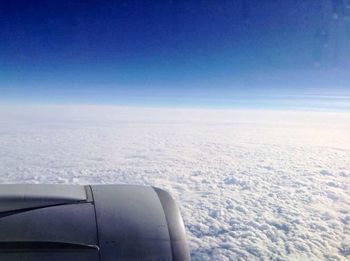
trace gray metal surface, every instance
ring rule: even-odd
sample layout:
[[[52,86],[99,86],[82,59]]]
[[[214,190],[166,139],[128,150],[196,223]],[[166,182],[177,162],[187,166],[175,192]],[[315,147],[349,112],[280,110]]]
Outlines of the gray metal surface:
[[[101,252],[101,261],[114,260],[161,260],[163,261],[172,260],[172,253],[167,223],[162,206],[155,191],[150,187],[122,185],[109,185],[105,186],[92,186],[92,190],[95,203],[99,233],[99,237]]]
[[[161,189],[157,188],[153,188],[157,194],[161,203],[166,217],[169,233],[170,240],[171,244],[173,261],[186,261],[190,260],[190,256],[186,238],[184,223],[177,206],[174,200],[169,193]]]
[[[95,261],[138,260],[185,261],[190,260],[182,218],[174,201],[167,192],[156,188],[142,186],[116,185],[74,186],[54,185],[0,185],[0,239],[0,260],[11,261],[15,260],[38,261],[50,260],[81,261]]]
[[[86,191],[84,186],[64,185],[50,185],[18,184],[7,184],[9,185],[0,184],[0,212],[5,212],[18,210],[22,209],[42,207],[51,205],[68,204],[74,203],[86,200],[87,196]]]
[[[98,252],[93,252],[87,251],[85,252],[50,252],[28,253],[21,253],[17,252],[17,253],[12,252],[3,253],[5,252],[0,252],[0,260],[3,261],[97,261],[99,260],[99,256]]]
[[[43,208],[23,212],[7,216],[0,218],[0,242],[7,242],[20,241],[29,242],[33,241],[42,242],[53,242],[72,243],[88,245],[98,245],[97,239],[96,226],[94,211],[94,206],[90,203],[67,205]]]

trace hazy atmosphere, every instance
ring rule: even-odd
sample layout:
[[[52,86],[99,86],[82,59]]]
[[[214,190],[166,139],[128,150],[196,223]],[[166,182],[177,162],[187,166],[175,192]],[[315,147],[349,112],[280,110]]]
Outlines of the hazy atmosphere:
[[[84,1],[0,0],[0,183],[35,183],[90,184],[124,183],[156,186],[166,189],[174,196],[184,218],[192,260],[350,260],[350,0],[293,0],[153,1]]]

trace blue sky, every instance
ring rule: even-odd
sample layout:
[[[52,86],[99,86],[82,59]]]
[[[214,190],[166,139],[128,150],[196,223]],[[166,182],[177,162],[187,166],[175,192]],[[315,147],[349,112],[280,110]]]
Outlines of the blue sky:
[[[322,107],[339,101],[350,100],[350,9],[342,0],[315,1],[280,0],[268,1],[250,0],[232,1],[81,1],[23,1],[13,0],[0,2],[0,103],[77,103],[161,106],[266,107],[303,106],[316,103]]]

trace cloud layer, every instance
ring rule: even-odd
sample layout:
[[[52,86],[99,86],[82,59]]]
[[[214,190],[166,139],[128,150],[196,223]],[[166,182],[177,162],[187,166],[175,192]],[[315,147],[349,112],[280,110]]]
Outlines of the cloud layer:
[[[169,190],[179,203],[186,224],[193,260],[294,260],[298,259],[317,260],[347,260],[350,256],[350,113],[249,111],[122,108],[112,107],[50,106],[46,107],[2,107],[0,111],[0,183],[124,183],[154,185]]]

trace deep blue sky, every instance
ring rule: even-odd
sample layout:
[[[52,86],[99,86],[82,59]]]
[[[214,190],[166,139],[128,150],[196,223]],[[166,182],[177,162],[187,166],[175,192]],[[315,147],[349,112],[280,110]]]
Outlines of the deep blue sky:
[[[347,98],[350,94],[350,26],[350,5],[341,0],[302,0],[282,0],[178,1],[165,0],[159,1],[73,1],[37,0],[31,1],[1,0],[0,8],[0,102],[79,103],[138,105],[168,105],[251,106],[268,103],[273,99],[278,107],[284,97],[307,100],[321,96]]]

